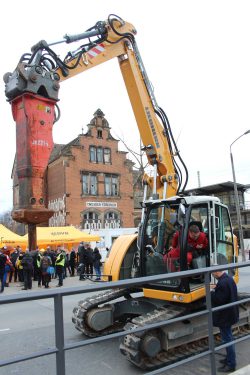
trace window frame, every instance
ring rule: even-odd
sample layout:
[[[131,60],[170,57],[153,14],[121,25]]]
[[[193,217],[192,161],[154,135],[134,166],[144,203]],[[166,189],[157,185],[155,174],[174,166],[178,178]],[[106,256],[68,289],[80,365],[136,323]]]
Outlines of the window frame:
[[[104,177],[104,195],[107,196],[115,197],[119,196],[119,176],[116,174],[105,174]],[[112,181],[116,178],[116,182]],[[110,191],[110,194],[108,194],[108,190]],[[109,180],[109,182],[106,181]],[[107,188],[108,186],[108,189]]]
[[[100,146],[90,145],[89,148],[89,161],[92,163],[107,164],[111,164],[111,149],[108,147],[104,147]]]
[[[103,160],[104,164],[111,164],[111,149],[107,147],[104,147],[103,150]],[[109,160],[105,160],[105,158],[107,157],[107,155]],[[108,150],[108,154],[107,152]]]
[[[104,161],[104,154],[103,147],[100,146],[96,148],[96,159],[97,163],[102,163],[103,165]]]
[[[82,185],[82,195],[86,195],[90,196],[90,195],[94,196],[98,196],[98,180],[97,173],[93,172],[83,172],[81,173],[82,177],[81,179]],[[84,189],[84,188],[84,183],[86,187],[86,189]],[[92,186],[94,186],[94,190],[92,190]]]
[[[93,163],[96,163],[97,161],[97,151],[96,146],[92,145],[90,146],[89,147],[89,161]],[[91,157],[94,156],[94,158]]]

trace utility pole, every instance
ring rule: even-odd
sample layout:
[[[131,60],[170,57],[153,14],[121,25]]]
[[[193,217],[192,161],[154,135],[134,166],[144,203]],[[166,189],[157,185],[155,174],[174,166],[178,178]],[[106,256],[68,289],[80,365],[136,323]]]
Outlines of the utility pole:
[[[198,186],[200,189],[201,185],[200,176],[200,171],[197,171],[198,182]]]
[[[248,130],[240,136],[234,140],[230,146],[230,155],[233,178],[234,188],[235,201],[237,218],[239,233],[240,247],[242,255],[242,260],[245,261],[246,261],[244,246],[244,242],[242,226],[241,214],[240,212],[239,197],[237,187],[235,172],[233,157],[232,152],[232,145],[239,139],[243,136],[249,133],[250,133],[250,130]]]

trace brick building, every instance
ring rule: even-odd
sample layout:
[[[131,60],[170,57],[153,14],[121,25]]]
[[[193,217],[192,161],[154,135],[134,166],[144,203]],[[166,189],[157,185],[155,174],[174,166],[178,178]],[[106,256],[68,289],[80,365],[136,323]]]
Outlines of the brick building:
[[[133,162],[126,157],[126,152],[118,150],[118,141],[111,135],[109,123],[99,108],[94,114],[93,118],[87,126],[88,130],[85,134],[81,134],[67,145],[55,145],[48,167],[46,185],[48,207],[54,210],[56,214],[50,219],[49,226],[55,226],[72,225],[87,229],[115,228],[124,227],[134,227],[133,170]]]

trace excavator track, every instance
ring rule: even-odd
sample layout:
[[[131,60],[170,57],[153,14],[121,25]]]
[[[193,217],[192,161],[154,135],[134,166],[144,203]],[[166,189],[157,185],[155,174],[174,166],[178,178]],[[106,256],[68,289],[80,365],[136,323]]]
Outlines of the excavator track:
[[[147,350],[143,350],[144,345],[143,344],[145,337],[152,341],[151,344],[151,348],[149,348],[150,353],[152,356],[154,350],[152,346],[159,348],[160,340],[159,332],[157,329],[151,331],[135,333],[128,334],[124,337],[120,346],[120,350],[122,354],[126,356],[128,360],[137,366],[143,369],[151,369],[159,367],[160,365],[163,366],[163,360],[165,364],[165,353],[160,353],[152,357],[146,354]],[[156,323],[172,319],[182,315],[185,309],[178,306],[172,307],[163,307],[139,317],[133,319],[131,323],[126,324],[124,328],[126,330],[131,330],[145,326],[146,328],[148,324]]]
[[[200,353],[208,349],[208,337],[202,337],[192,341],[181,344],[165,350],[158,350],[161,346],[161,341],[164,340],[163,337],[161,328],[154,330],[150,330],[137,333],[132,333],[125,336],[120,345],[120,351],[131,363],[144,370],[152,370],[175,363],[193,355]],[[156,323],[175,318],[178,316],[183,315],[183,309],[182,311],[178,305],[174,308],[161,308],[161,309],[133,319],[131,323],[126,324],[124,328],[126,330],[132,330],[143,326],[147,327],[147,324]],[[249,315],[250,307],[250,303],[246,303],[241,305],[240,319],[237,325],[234,329],[234,335],[235,339],[245,336],[250,334],[250,319]],[[220,336],[215,332],[215,346],[221,344]],[[155,348],[152,347],[155,346],[158,353],[154,353]],[[242,298],[247,296],[245,294]]]
[[[190,310],[190,306],[176,305],[171,304],[159,307],[155,306],[153,310],[133,318],[129,321],[123,320],[114,321],[111,325],[102,329],[95,330],[89,326],[89,317],[97,314],[105,314],[107,310],[111,311],[114,305],[115,300],[129,297],[136,290],[120,289],[113,289],[97,294],[79,302],[77,307],[74,308],[72,320],[76,329],[80,331],[85,335],[89,337],[96,337],[106,335],[124,330],[131,331],[137,328],[146,327],[142,332],[129,333],[123,337],[120,344],[120,351],[131,363],[144,370],[152,370],[175,363],[193,355],[200,353],[208,349],[207,324],[207,317],[198,317],[189,320],[185,320],[185,315],[190,313],[195,310],[199,309],[199,305],[193,305],[193,309]],[[250,334],[250,302],[241,304],[239,322],[234,329],[234,337],[239,338]],[[158,323],[175,318],[179,316],[183,316],[183,322],[175,323],[151,330],[147,329],[148,324]],[[215,330],[215,346],[221,343],[219,334]],[[250,295],[243,294],[240,299],[248,297]],[[136,302],[136,298],[131,299]],[[111,300],[112,304],[108,304]]]
[[[135,351],[130,348],[126,347],[125,349],[121,343],[120,349],[122,353],[126,356],[128,360],[138,367],[144,370],[155,370],[159,368],[173,364],[190,357],[201,353],[208,350],[208,338],[203,338],[191,343],[179,346],[179,347],[171,349],[167,351],[162,351],[154,357],[149,357],[140,352],[140,355],[135,356]],[[250,326],[247,325],[236,328],[233,333],[235,339],[241,338],[250,334]],[[214,338],[215,338],[215,346],[219,346],[221,343],[220,337],[217,333]]]
[[[129,289],[112,289],[95,295],[87,298],[85,300],[79,301],[78,306],[73,309],[73,314],[72,321],[74,324],[76,329],[80,331],[84,334],[89,337],[96,337],[122,331],[124,327],[124,322],[116,322],[111,326],[102,330],[96,331],[91,328],[88,323],[88,314],[95,311],[96,309],[100,312],[105,311],[107,307],[106,302],[113,301],[121,297],[123,297],[129,294]],[[106,306],[101,307],[104,303]]]

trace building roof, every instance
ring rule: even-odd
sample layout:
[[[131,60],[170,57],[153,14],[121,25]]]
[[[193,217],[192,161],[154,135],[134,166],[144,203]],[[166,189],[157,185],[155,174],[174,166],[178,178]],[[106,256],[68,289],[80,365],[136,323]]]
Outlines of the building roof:
[[[115,139],[111,134],[110,129],[111,129],[108,122],[105,117],[105,115],[100,108],[98,108],[93,115],[94,116],[88,125],[87,124],[88,129],[86,133],[85,134],[81,134],[70,142],[66,144],[54,144],[54,148],[53,149],[49,160],[49,164],[56,160],[57,159],[62,156],[72,156],[71,146],[81,146],[80,139],[82,137],[86,137],[91,136],[91,128],[96,127],[100,127],[100,126],[108,131],[108,134],[107,139],[113,140],[119,143],[119,139]],[[126,154],[129,152],[125,151],[122,151],[118,150],[117,152],[122,154],[122,153]],[[133,162],[128,160],[129,162],[131,163]]]
[[[55,144],[50,157],[49,162],[50,163],[52,162],[61,156],[72,156],[71,147],[72,146],[80,146],[80,136],[78,136],[78,137],[72,140],[72,141],[65,145],[66,144]]]
[[[224,182],[212,185],[190,189],[185,191],[185,193],[189,194],[195,192],[199,194],[204,194],[202,195],[217,193],[221,192],[230,191],[234,190],[234,183],[230,181],[226,181],[228,182]],[[237,189],[244,192],[245,191],[250,188],[250,185],[245,185],[237,183]]]
[[[49,163],[53,162],[55,160],[59,157],[61,153],[61,149],[66,145],[63,144],[54,144],[54,146],[50,156]]]
[[[100,118],[100,123],[103,128],[107,128],[110,129],[109,124],[106,118],[105,119],[105,115],[100,108],[98,108],[93,115],[94,116],[92,120],[90,122],[91,125],[97,126],[97,118]]]

